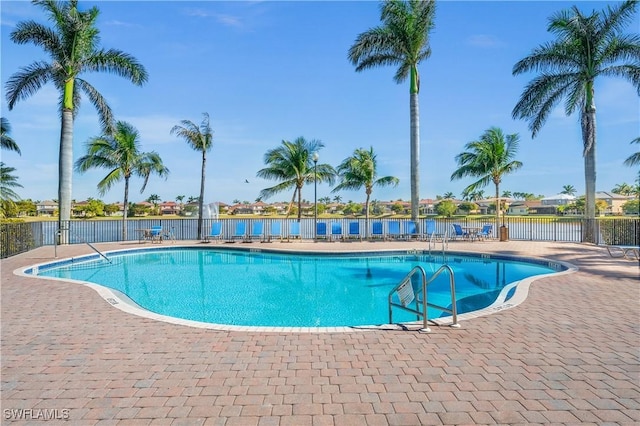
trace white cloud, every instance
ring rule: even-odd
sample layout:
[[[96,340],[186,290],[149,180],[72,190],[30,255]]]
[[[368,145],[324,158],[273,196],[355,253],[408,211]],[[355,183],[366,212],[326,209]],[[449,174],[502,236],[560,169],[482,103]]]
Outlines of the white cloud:
[[[497,48],[502,47],[506,45],[506,43],[500,40],[496,37],[491,35],[483,34],[477,34],[470,36],[467,40],[468,44],[476,47],[487,48]]]

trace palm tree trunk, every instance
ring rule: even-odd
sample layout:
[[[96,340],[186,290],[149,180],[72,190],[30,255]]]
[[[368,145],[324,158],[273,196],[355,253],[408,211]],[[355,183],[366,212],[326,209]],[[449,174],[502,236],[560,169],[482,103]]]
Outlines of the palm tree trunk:
[[[199,209],[199,213],[198,220],[197,231],[198,241],[203,239],[202,235],[203,221],[203,209],[205,186],[206,159],[206,150],[203,149],[202,154],[202,159],[201,182],[200,188]]]
[[[496,183],[495,186],[496,211],[496,224],[495,228],[496,232],[499,232],[500,228],[500,221],[501,201],[499,195],[499,183]]]
[[[411,219],[417,223],[418,223],[420,198],[419,193],[419,170],[420,148],[419,125],[419,116],[418,93],[417,91],[410,93],[410,152],[411,206]]]
[[[584,231],[583,240],[585,242],[596,243],[596,195],[596,125],[595,106],[591,105],[582,115],[581,120],[584,149],[585,191],[585,216],[587,220],[587,224]]]
[[[59,244],[69,244],[69,223],[71,215],[72,180],[73,170],[73,110],[64,108],[62,112],[59,160],[58,213],[58,227],[60,234]]]
[[[123,241],[127,241],[127,227],[128,207],[128,203],[129,181],[129,176],[125,176],[124,200],[123,203],[124,203],[123,214],[122,231]]]
[[[298,198],[298,212],[297,217],[299,223],[301,220],[301,204],[302,200],[301,195],[301,186],[299,186],[298,188],[297,186]]]
[[[369,239],[369,209],[370,191],[366,191],[365,210],[365,239]]]

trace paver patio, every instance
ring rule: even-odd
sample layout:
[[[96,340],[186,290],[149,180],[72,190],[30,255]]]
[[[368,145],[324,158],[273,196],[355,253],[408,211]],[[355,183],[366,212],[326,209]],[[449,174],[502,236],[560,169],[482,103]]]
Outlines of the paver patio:
[[[428,335],[406,330],[353,331],[348,333],[223,331],[188,327],[136,316],[114,308],[93,289],[78,284],[16,276],[14,269],[53,260],[54,247],[44,247],[1,261],[1,396],[3,424],[43,424],[37,416],[69,417],[54,423],[89,425],[115,424],[228,425],[370,425],[485,424],[640,424],[640,271],[637,261],[610,258],[605,248],[580,244],[519,241],[502,242],[452,243],[449,249],[547,258],[572,263],[580,269],[576,273],[540,278],[530,286],[528,298],[521,305],[485,316],[461,321],[461,329],[434,326]],[[425,242],[355,243],[271,243],[268,248],[337,250],[425,248]],[[59,259],[90,252],[86,245],[58,247]],[[139,246],[129,243],[97,244],[102,251]]]

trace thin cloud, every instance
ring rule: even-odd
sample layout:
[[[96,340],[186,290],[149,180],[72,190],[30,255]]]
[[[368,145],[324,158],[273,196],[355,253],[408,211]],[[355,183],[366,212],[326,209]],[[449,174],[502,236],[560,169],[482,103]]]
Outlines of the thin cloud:
[[[203,9],[189,9],[184,13],[188,16],[203,18],[212,18],[221,24],[232,27],[237,28],[244,28],[245,25],[241,18],[237,16],[227,14],[223,14],[215,12],[211,12]]]
[[[485,48],[499,48],[507,45],[506,43],[500,40],[494,36],[485,34],[478,34],[470,36],[467,40],[467,43],[472,46],[476,47]]]

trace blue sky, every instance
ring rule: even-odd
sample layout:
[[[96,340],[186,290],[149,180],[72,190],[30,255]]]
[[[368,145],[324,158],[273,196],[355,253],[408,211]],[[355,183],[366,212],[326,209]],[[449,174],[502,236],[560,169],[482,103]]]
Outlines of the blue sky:
[[[373,189],[374,200],[410,200],[408,83],[396,84],[392,78],[396,68],[388,67],[356,73],[346,54],[358,34],[379,24],[379,2],[174,1],[81,1],[81,8],[98,5],[102,47],[120,49],[136,57],[148,70],[149,82],[140,88],[113,74],[84,74],[109,102],[117,119],[132,123],[140,132],[142,151],[157,151],[171,172],[166,181],[153,175],[144,193],[140,195],[141,179],[133,178],[129,198],[138,202],[156,193],[164,201],[199,195],[201,155],[169,131],[184,118],[200,124],[203,112],[210,113],[215,143],[208,156],[205,202],[255,201],[261,190],[276,183],[256,178],[266,151],[299,136],[324,142],[319,161],[336,166],[357,148],[372,146],[377,153],[379,176],[398,176],[401,184],[395,188]],[[439,1],[431,40],[432,56],[421,64],[420,121],[421,129],[420,198],[432,198],[450,191],[459,197],[471,179],[449,181],[456,167],[455,156],[492,125],[521,136],[517,159],[525,164],[518,172],[505,176],[500,189],[551,196],[569,184],[584,193],[584,167],[578,114],[566,117],[560,104],[534,140],[525,122],[512,120],[511,112],[524,87],[535,75],[511,76],[512,66],[539,45],[552,39],[546,28],[550,15],[575,4],[586,13],[614,2]],[[8,118],[23,155],[2,151],[2,161],[15,169],[22,187],[16,191],[23,198],[41,200],[57,198],[57,165],[60,125],[55,87],[49,85],[8,112],[4,86],[10,75],[36,60],[49,60],[39,47],[13,44],[8,37],[18,21],[33,20],[49,25],[39,8],[26,1],[1,1],[2,115]],[[622,164],[638,147],[629,142],[640,135],[640,100],[629,82],[616,79],[601,79],[596,84],[597,128],[597,191],[609,191],[617,184],[635,182],[637,171]],[[73,198],[80,201],[92,196],[110,203],[123,200],[124,183],[115,186],[103,197],[95,190],[106,169],[73,175]],[[85,153],[85,141],[101,132],[95,111],[86,98],[76,119],[74,131],[74,160]],[[343,200],[364,201],[364,191],[339,192]],[[317,197],[336,196],[328,185],[319,185]],[[264,201],[288,201],[293,193],[286,192]],[[313,185],[303,189],[303,198],[313,200]],[[626,32],[639,30],[638,13]],[[484,188],[486,194],[494,194],[493,185]]]

